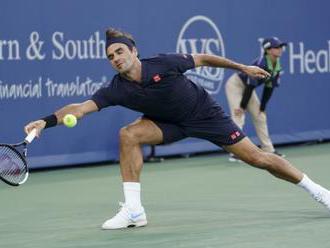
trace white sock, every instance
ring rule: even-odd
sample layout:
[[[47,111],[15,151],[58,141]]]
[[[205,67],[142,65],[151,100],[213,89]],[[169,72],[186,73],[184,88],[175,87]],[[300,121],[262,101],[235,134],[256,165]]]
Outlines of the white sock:
[[[130,208],[133,210],[138,210],[142,208],[141,199],[141,184],[136,182],[124,182],[123,185],[124,194],[125,198],[125,204]]]
[[[304,189],[313,196],[319,193],[320,191],[325,190],[323,187],[318,184],[317,184],[311,180],[308,176],[304,174],[302,179],[297,185]]]

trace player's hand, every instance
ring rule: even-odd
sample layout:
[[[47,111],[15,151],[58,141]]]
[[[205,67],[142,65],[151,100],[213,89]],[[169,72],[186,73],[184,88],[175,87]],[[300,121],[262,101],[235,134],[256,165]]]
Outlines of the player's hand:
[[[37,135],[35,136],[39,137],[41,133],[41,131],[45,128],[46,122],[43,120],[39,120],[31,122],[24,127],[24,130],[26,134],[28,134],[34,129],[38,130],[37,131]]]
[[[244,110],[241,108],[237,108],[239,109],[234,109],[234,115],[238,117],[240,117],[244,114]]]
[[[244,66],[242,70],[245,73],[249,76],[252,77],[260,79],[264,79],[269,77],[272,76],[268,72],[257,66]]]

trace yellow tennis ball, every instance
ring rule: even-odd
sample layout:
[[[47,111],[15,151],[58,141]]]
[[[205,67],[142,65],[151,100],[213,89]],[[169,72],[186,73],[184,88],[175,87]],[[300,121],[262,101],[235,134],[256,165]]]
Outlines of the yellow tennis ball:
[[[77,122],[77,118],[73,115],[72,114],[68,114],[66,115],[65,115],[63,119],[63,123],[66,127],[70,128],[74,128],[72,127],[76,126]]]

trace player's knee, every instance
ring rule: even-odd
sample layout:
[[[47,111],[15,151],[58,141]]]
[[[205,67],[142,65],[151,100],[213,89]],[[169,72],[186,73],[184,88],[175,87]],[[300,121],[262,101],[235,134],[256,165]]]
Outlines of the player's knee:
[[[128,144],[132,145],[133,144],[137,144],[138,142],[138,138],[135,134],[133,130],[127,127],[122,127],[124,128],[121,128],[119,133],[120,139],[120,143],[124,145],[124,144]]]
[[[250,153],[246,160],[244,161],[251,165],[261,169],[267,169],[267,160],[266,153],[262,151],[257,151]]]

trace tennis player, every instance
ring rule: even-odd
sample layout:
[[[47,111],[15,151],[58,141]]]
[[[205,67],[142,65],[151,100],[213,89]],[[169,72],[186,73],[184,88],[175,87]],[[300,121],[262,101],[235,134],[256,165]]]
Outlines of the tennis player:
[[[112,66],[117,72],[110,84],[106,85],[95,93],[90,100],[81,103],[67,105],[49,116],[32,122],[25,126],[25,130],[28,134],[33,128],[37,128],[39,136],[42,130],[63,123],[63,117],[70,113],[80,118],[89,113],[95,112],[110,106],[119,105],[144,113],[142,117],[120,130],[120,165],[125,201],[116,215],[103,223],[102,229],[116,229],[143,226],[147,225],[147,217],[141,201],[141,194],[140,175],[143,163],[141,145],[146,144],[150,145],[171,143],[189,137],[195,137],[207,140],[227,150],[254,167],[265,170],[277,177],[297,185],[309,192],[314,199],[324,205],[330,210],[330,192],[314,182],[284,159],[272,153],[266,153],[253,144],[250,140],[203,88],[190,81],[183,73],[187,70],[202,66],[220,67],[234,69],[246,73],[249,77],[264,78],[271,75],[259,67],[243,65],[222,57],[204,54],[165,54],[146,59],[139,59],[135,42],[131,35],[112,28],[106,31],[106,50],[107,56]]]

